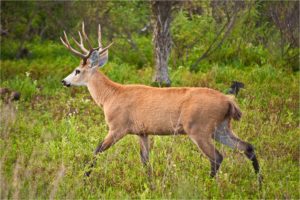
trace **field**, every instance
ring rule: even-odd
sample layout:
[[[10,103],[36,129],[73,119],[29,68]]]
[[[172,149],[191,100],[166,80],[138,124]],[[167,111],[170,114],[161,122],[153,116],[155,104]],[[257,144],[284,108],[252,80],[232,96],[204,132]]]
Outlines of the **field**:
[[[150,156],[152,174],[150,177],[140,161],[138,140],[136,136],[129,135],[98,157],[97,164],[90,178],[84,179],[85,166],[92,158],[94,149],[105,136],[108,130],[102,110],[92,100],[86,88],[64,88],[60,82],[78,64],[78,60],[70,55],[58,45],[48,44],[43,54],[32,59],[14,60],[1,60],[1,87],[6,87],[21,92],[21,101],[9,103],[1,100],[0,175],[0,199],[121,199],[177,198],[182,199],[198,198],[227,199],[260,199],[264,198],[279,199],[299,199],[299,72],[293,72],[267,64],[259,66],[245,67],[238,65],[222,65],[214,64],[193,74],[183,66],[170,70],[172,83],[174,87],[183,86],[210,87],[225,93],[233,80],[245,82],[245,89],[241,90],[237,100],[243,113],[242,121],[233,123],[233,128],[238,136],[254,145],[261,165],[264,178],[262,188],[259,189],[257,179],[250,163],[241,152],[234,151],[217,143],[218,148],[225,157],[217,178],[212,180],[209,176],[209,162],[186,136],[152,137],[152,148]],[[138,70],[135,66],[112,60],[101,71],[114,81],[125,84],[136,83],[150,85],[153,72],[152,65]]]

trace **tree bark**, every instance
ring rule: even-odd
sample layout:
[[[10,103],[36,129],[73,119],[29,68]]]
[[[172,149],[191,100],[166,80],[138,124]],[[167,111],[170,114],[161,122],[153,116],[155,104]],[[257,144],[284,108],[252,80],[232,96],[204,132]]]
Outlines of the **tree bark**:
[[[172,7],[175,3],[171,1],[152,1],[151,4],[152,13],[153,17],[152,21],[153,27],[153,39],[155,54],[155,65],[156,71],[153,79],[154,83],[160,86],[170,86],[171,84],[168,71],[168,59],[170,54],[171,48],[171,43],[172,41],[170,31],[170,25],[172,18],[171,14],[172,12]]]

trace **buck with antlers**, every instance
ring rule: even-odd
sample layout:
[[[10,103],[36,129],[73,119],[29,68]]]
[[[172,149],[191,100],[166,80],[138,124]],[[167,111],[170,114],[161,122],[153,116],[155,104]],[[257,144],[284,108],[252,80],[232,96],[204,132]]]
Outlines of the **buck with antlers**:
[[[199,148],[209,159],[211,164],[211,169],[210,176],[215,176],[221,164],[223,157],[215,147],[212,140],[213,139],[234,149],[240,150],[251,160],[256,174],[260,171],[259,164],[255,154],[252,145],[239,139],[233,132],[230,125],[232,119],[237,120],[241,119],[241,112],[233,99],[215,90],[207,88],[194,88],[190,87],[168,88],[157,88],[141,85],[122,85],[114,82],[98,71],[98,67],[103,67],[108,59],[108,49],[111,44],[103,48],[101,42],[101,29],[99,24],[98,47],[93,48],[84,30],[84,24],[82,24],[82,36],[79,31],[80,43],[74,39],[74,41],[84,53],[78,51],[71,47],[66,33],[64,31],[64,39],[60,38],[62,42],[74,55],[78,56],[83,59],[77,68],[62,81],[63,85],[68,86],[74,85],[79,86],[87,86],[90,93],[96,104],[103,108],[106,122],[109,127],[109,131],[106,137],[96,148],[94,154],[94,161],[86,173],[87,177],[91,174],[91,169],[95,164],[96,155],[106,150],[129,133],[139,136],[140,141],[141,157],[142,163],[147,164],[149,157],[149,148],[148,135],[173,135],[186,134]],[[83,44],[83,37],[89,47],[88,51]]]

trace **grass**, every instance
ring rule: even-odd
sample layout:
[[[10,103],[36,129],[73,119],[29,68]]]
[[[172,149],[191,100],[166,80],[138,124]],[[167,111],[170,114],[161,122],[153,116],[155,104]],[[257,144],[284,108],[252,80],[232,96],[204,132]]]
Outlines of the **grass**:
[[[255,146],[261,164],[264,177],[263,187],[259,191],[257,181],[250,162],[239,152],[231,150],[219,144],[218,148],[225,157],[217,178],[209,179],[209,162],[186,136],[152,137],[152,147],[150,158],[153,173],[151,178],[147,178],[147,172],[140,162],[138,141],[136,136],[127,136],[106,152],[98,156],[97,165],[90,178],[84,181],[83,177],[85,166],[92,158],[93,150],[105,136],[108,130],[102,111],[91,99],[86,88],[63,88],[59,82],[78,64],[76,58],[64,56],[47,58],[37,55],[37,59],[19,60],[1,60],[1,87],[7,87],[21,92],[21,101],[8,104],[1,100],[0,175],[0,199],[7,199],[99,199],[122,199],[137,198],[141,199],[158,198],[174,198],[185,199],[192,198],[237,199],[254,198],[299,199],[299,73],[294,73],[268,65],[247,67],[213,64],[211,68],[191,74],[185,67],[170,70],[173,86],[201,86],[210,87],[225,92],[233,79],[245,82],[246,88],[242,90],[237,99],[243,112],[242,122],[234,122],[233,127],[237,135]],[[133,66],[110,61],[102,70],[112,79],[120,83],[138,83],[150,85],[153,72],[149,66],[138,70]]]

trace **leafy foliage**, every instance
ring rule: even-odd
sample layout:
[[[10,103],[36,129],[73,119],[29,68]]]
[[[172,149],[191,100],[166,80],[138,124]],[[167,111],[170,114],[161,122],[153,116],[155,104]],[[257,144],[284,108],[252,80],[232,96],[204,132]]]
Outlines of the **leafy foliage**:
[[[197,70],[211,66],[212,63],[225,64],[233,62],[248,66],[268,64],[278,67],[284,66],[295,71],[299,70],[299,46],[297,38],[299,34],[299,11],[297,2],[233,1],[220,2],[216,1],[204,2],[188,2],[182,3],[180,8],[174,14],[171,26],[173,38],[173,47],[170,65],[175,68],[182,65],[189,67],[212,45],[212,50],[197,66]],[[113,56],[138,68],[146,67],[150,64],[153,65],[152,40],[150,21],[150,7],[149,2],[134,1],[130,2],[116,2],[105,1],[85,3],[79,2],[13,2],[1,1],[1,20],[1,59],[11,59],[19,56],[21,50],[25,48],[32,51],[29,44],[33,41],[38,41],[42,43],[46,40],[53,40],[56,44],[64,29],[76,36],[81,23],[85,21],[93,41],[95,42],[97,24],[101,22],[104,42],[115,40]],[[228,34],[225,34],[226,26],[236,13],[237,17]],[[26,56],[35,56],[29,54]]]

